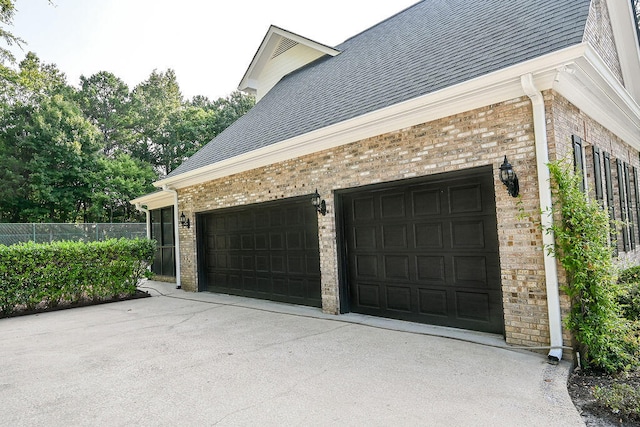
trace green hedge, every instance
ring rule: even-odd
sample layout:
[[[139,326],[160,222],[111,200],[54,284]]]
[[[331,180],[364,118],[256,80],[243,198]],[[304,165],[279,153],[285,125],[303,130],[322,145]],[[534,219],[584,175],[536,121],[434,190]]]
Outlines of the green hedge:
[[[52,308],[62,304],[72,304],[87,300],[97,301],[114,297],[135,294],[138,281],[147,275],[147,267],[152,262],[156,248],[155,241],[144,239],[114,239],[100,242],[57,242],[44,244],[26,243],[9,246],[0,246],[0,314],[7,315],[18,309],[30,311],[39,308]]]

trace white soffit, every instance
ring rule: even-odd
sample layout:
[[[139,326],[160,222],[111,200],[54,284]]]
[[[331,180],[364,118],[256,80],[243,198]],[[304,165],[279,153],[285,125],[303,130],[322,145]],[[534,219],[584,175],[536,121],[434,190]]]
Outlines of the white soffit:
[[[258,88],[258,80],[260,75],[270,60],[294,46],[298,44],[303,45],[316,51],[320,54],[325,55],[336,56],[340,51],[283,29],[272,25],[269,29],[252,60],[238,87],[239,90],[250,93],[255,94]]]
[[[157,192],[151,193],[137,198],[130,201],[131,204],[134,205],[146,206],[147,209],[151,210],[169,206],[172,206],[174,203],[174,197],[172,193],[164,191],[159,191]]]
[[[173,177],[164,179],[153,184],[157,187],[166,185],[176,188],[182,188],[252,169],[343,145],[363,139],[394,131],[493,104],[524,96],[520,78],[524,74],[532,73],[538,90],[555,89],[577,106],[604,125],[630,143],[640,146],[639,135],[634,133],[640,114],[635,104],[621,85],[612,86],[611,78],[601,78],[597,85],[607,93],[607,101],[595,96],[590,92],[584,93],[585,88],[599,72],[612,73],[606,67],[602,70],[590,64],[601,60],[588,44],[584,43],[547,55],[429,94],[314,131],[256,150]],[[579,69],[583,66],[587,68],[585,75],[565,73],[558,70]],[[621,109],[628,118],[622,120]],[[584,60],[586,54],[592,60]],[[573,65],[580,61],[580,67]]]

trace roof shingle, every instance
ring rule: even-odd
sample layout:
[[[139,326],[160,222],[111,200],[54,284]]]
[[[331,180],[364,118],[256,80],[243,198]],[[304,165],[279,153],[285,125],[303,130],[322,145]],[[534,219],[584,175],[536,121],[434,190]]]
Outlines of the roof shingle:
[[[588,16],[590,0],[424,0],[336,46],[342,53],[334,57],[326,56],[286,76],[247,113],[171,173],[172,177],[395,104],[427,94],[582,42],[585,24]]]

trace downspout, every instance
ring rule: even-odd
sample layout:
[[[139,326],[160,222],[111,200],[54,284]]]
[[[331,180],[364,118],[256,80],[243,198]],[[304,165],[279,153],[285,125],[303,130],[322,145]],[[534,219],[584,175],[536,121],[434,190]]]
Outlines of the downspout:
[[[533,80],[533,74],[521,75],[521,84],[525,94],[530,98],[532,103],[536,153],[539,197],[541,212],[541,224],[544,230],[550,230],[553,223],[553,219],[551,211],[552,203],[552,194],[550,184],[550,175],[548,167],[549,160],[546,121],[546,115],[543,95],[536,87]],[[554,233],[544,231],[543,235],[545,276],[551,347],[548,358],[557,361],[562,360],[563,344],[561,313],[556,257],[545,249],[554,245]]]
[[[173,194],[174,198],[174,218],[175,244],[175,249],[176,271],[176,289],[181,289],[181,282],[180,251],[179,226],[179,218],[178,214],[179,210],[178,201],[178,194],[176,190],[168,188],[167,185],[163,185],[162,191],[168,192]]]

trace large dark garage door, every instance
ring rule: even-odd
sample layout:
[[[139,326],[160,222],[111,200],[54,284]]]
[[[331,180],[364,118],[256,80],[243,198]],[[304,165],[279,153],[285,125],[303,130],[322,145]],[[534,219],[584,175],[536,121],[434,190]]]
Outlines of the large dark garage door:
[[[310,202],[310,198],[265,203],[238,208],[225,209],[201,216],[201,248],[205,250],[202,262],[204,289],[210,291],[312,306],[321,307],[320,273],[317,213]]]
[[[382,186],[344,193],[343,198],[347,286],[350,311],[372,315],[495,333],[503,333],[503,321],[493,179],[490,169],[475,170],[462,176],[447,174],[424,181]]]

